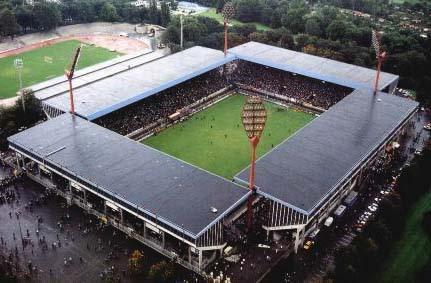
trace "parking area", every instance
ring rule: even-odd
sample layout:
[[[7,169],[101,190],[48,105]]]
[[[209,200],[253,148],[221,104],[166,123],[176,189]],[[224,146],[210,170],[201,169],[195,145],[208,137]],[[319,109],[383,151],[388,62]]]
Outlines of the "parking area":
[[[292,257],[280,263],[277,268],[281,273],[266,277],[264,282],[273,282],[282,280],[286,282],[321,282],[328,271],[334,267],[334,256],[337,249],[349,245],[378,211],[381,201],[392,192],[402,169],[409,165],[415,155],[420,154],[425,143],[429,138],[431,132],[426,127],[431,120],[431,111],[419,111],[413,121],[409,124],[403,142],[404,147],[399,147],[395,144],[396,150],[390,162],[382,159],[377,161],[374,167],[370,168],[364,181],[358,191],[357,199],[350,205],[344,203],[340,206],[346,206],[346,211],[342,212],[340,218],[335,211],[329,218],[334,218],[329,227],[324,224],[314,233],[310,234],[296,258]]]

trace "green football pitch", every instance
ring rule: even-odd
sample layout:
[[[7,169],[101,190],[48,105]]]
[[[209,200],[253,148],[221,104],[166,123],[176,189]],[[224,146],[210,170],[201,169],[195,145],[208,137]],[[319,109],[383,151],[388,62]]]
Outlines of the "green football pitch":
[[[22,73],[23,87],[25,87],[41,82],[54,77],[63,75],[65,70],[69,65],[75,49],[82,43],[77,40],[70,40],[54,44],[50,46],[43,47],[16,55],[11,56],[0,59],[0,99],[7,98],[15,96],[19,88],[19,82],[18,75],[14,67],[14,61],[17,57],[23,59],[24,66]],[[116,57],[121,54],[112,52],[104,48],[89,45],[85,45],[81,53],[78,64],[77,69],[87,67]]]
[[[145,139],[143,143],[223,177],[230,179],[250,163],[250,150],[248,140],[243,128],[240,117],[245,98],[241,95],[233,95],[196,114],[189,119],[173,126],[156,135]],[[268,117],[266,125],[258,147],[258,157],[267,152],[313,119],[313,115],[286,108],[269,102],[265,102]]]

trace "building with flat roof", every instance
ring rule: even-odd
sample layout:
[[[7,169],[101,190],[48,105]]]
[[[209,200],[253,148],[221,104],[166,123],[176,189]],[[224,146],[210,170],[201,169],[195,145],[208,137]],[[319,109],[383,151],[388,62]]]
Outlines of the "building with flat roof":
[[[180,52],[160,58],[159,53],[151,53],[125,61],[99,71],[88,72],[84,69],[84,74],[74,79],[74,98],[76,114],[88,120],[93,120],[164,90],[207,72],[225,64],[233,60],[233,55],[224,56],[222,51],[196,46]],[[41,100],[47,112],[57,112],[57,115],[70,110],[69,88],[67,82],[50,85],[45,84],[42,89],[40,84],[29,88],[33,90],[37,98]],[[54,83],[60,79],[53,79]]]
[[[49,117],[57,117],[13,136],[9,137],[10,148],[16,152],[16,167],[25,169],[28,176],[57,191],[71,203],[78,205],[126,233],[196,272],[201,272],[227,244],[227,232],[232,223],[246,212],[246,200],[251,193],[247,188],[249,167],[238,173],[232,182],[122,136],[95,124],[91,120],[143,99],[235,60],[244,60],[295,73],[357,89],[258,160],[256,164],[256,207],[268,236],[275,231],[284,231],[293,238],[295,251],[312,231],[319,226],[353,189],[361,182],[362,174],[377,158],[385,153],[386,146],[399,138],[406,124],[417,110],[418,105],[415,101],[382,92],[374,94],[372,87],[375,71],[331,60],[257,43],[251,42],[231,49],[226,57],[219,51],[201,47],[194,47],[160,59],[152,53],[133,56],[81,71],[75,80],[75,103],[78,117],[68,114],[69,101],[66,80],[58,78],[33,87]],[[395,86],[399,76],[383,73],[381,89],[390,89]]]
[[[374,84],[377,71],[362,67],[304,53],[251,41],[230,49],[229,53],[234,55],[239,59],[294,73],[347,87],[355,89],[357,88],[374,89]],[[382,72],[380,77],[379,90],[389,89],[388,93],[392,93],[398,82],[399,76],[393,74]]]
[[[376,71],[366,68],[329,59],[255,42],[249,42],[230,49],[227,56],[218,50],[197,46],[163,57],[159,52],[147,52],[129,55],[114,59],[77,71],[73,80],[75,107],[76,114],[88,120],[93,120],[98,118],[205,73],[225,64],[239,60],[247,61],[263,65],[352,88],[358,88],[373,89]],[[70,110],[69,87],[64,75],[29,87],[38,99],[42,101],[44,108],[48,115],[54,117]],[[389,88],[390,94],[396,86],[399,76],[382,72],[380,80],[379,90]]]
[[[258,193],[269,199],[272,208],[267,224],[264,228],[269,231],[276,230],[296,229],[300,231],[311,223],[317,224],[352,190],[363,170],[378,156],[383,152],[387,144],[397,138],[401,130],[417,110],[419,104],[412,100],[381,92],[374,95],[374,91],[363,89],[357,89],[292,136],[258,159],[256,163],[256,176],[255,182]],[[249,167],[234,177],[236,181],[245,185],[248,183]]]
[[[69,183],[63,188],[66,193],[73,187],[100,197],[101,205],[113,207],[120,213],[119,222],[124,222],[125,213],[131,214],[143,220],[161,233],[167,233],[189,244],[190,247],[197,249],[202,248],[206,250],[221,249],[224,245],[221,222],[225,216],[245,200],[250,193],[248,189],[149,147],[134,141],[102,127],[70,114],[64,114],[8,138],[11,149],[41,165],[44,169],[64,177]]]

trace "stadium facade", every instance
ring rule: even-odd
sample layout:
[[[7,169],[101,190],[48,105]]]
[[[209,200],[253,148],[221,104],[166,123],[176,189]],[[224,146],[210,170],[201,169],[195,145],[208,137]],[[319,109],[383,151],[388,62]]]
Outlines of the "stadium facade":
[[[81,71],[75,82],[76,116],[68,113],[69,102],[65,79],[57,78],[32,87],[37,98],[41,100],[49,120],[8,138],[10,147],[16,153],[15,166],[25,169],[29,177],[56,191],[67,199],[70,204],[74,203],[152,248],[197,272],[202,272],[208,264],[223,253],[228,241],[227,232],[246,210],[246,201],[251,192],[247,189],[248,167],[237,174],[233,180],[225,179],[134,141],[95,124],[93,120],[209,71],[237,60],[243,60],[346,86],[356,90],[258,160],[256,166],[256,192],[258,197],[254,205],[264,207],[256,212],[263,221],[262,227],[269,237],[274,232],[287,231],[292,237],[295,252],[308,235],[321,224],[349,193],[360,185],[363,174],[379,156],[385,155],[387,146],[398,140],[419,106],[416,102],[384,92],[373,93],[374,70],[364,68],[258,43],[251,42],[231,49],[226,57],[219,51],[201,47],[194,47],[175,54],[160,58],[151,53],[119,59],[113,63]],[[383,73],[379,90],[393,92],[399,76]],[[143,60],[141,56],[154,56],[154,60]]]

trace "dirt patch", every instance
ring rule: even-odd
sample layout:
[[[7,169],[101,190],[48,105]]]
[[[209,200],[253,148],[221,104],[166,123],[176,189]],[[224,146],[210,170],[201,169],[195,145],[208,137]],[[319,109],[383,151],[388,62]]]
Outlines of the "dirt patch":
[[[121,36],[117,35],[75,35],[73,36],[69,36],[54,38],[42,41],[34,44],[26,45],[22,47],[16,49],[0,52],[0,58],[9,57],[7,56],[16,55],[28,51],[39,48],[52,45],[59,42],[75,39],[84,42],[88,44],[94,44],[97,46],[122,53],[127,54],[133,53],[139,51],[143,51],[149,48],[147,44],[139,40],[131,38]]]
[[[149,48],[147,44],[139,40],[131,38],[119,36],[111,35],[92,35],[88,36],[78,36],[77,39],[86,43],[93,44],[100,47],[126,54],[133,53],[139,51],[143,51]]]

